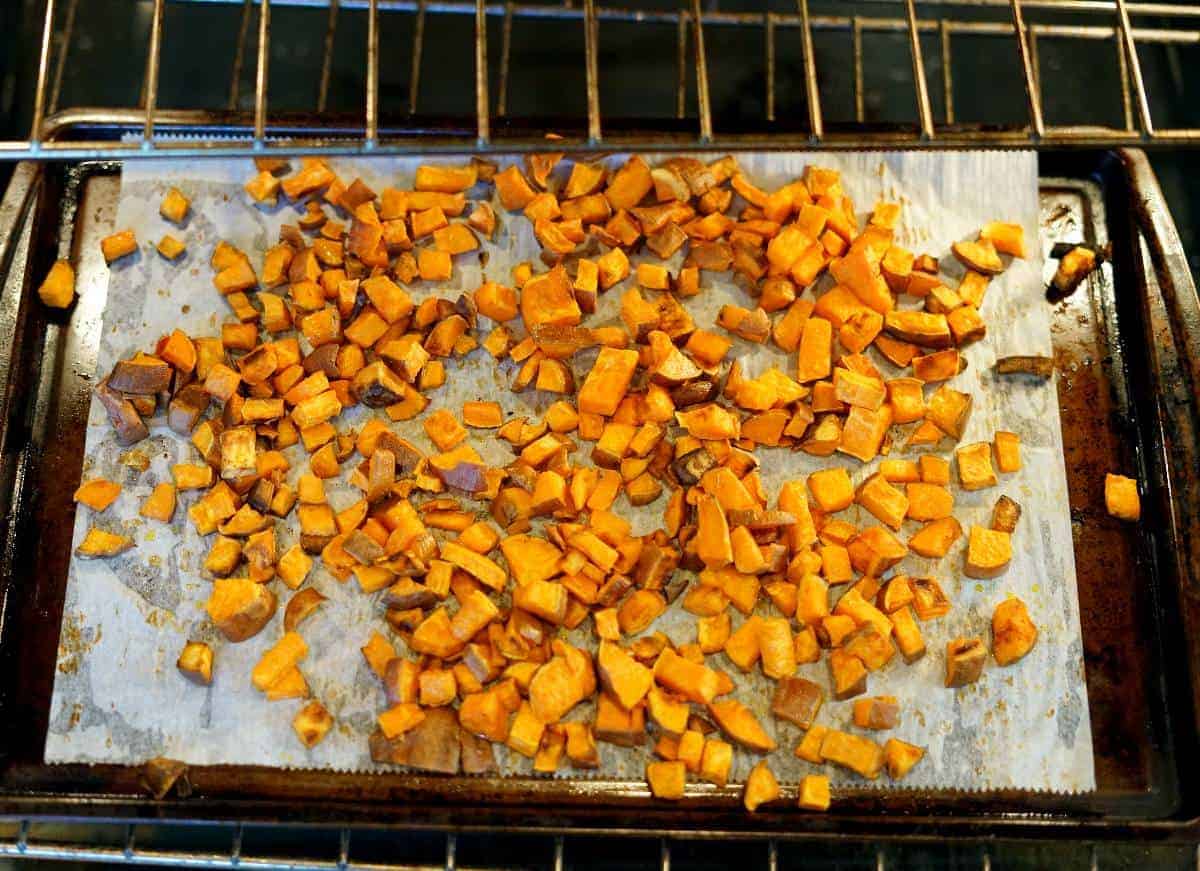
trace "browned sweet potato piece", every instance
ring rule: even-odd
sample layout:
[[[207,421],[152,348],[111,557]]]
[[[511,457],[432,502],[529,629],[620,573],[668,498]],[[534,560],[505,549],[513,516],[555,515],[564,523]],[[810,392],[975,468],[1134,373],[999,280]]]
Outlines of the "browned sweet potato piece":
[[[184,647],[177,661],[176,665],[182,676],[194,683],[206,686],[212,683],[213,650],[206,642],[189,641]]]
[[[109,386],[107,378],[96,387],[96,393],[107,414],[121,444],[131,445],[147,437],[150,432],[132,402],[121,393]]]
[[[1112,516],[1122,520],[1131,521],[1137,521],[1140,517],[1140,502],[1137,481],[1131,478],[1110,473],[1105,475],[1105,502],[1108,513]]]
[[[750,812],[755,812],[760,805],[778,799],[781,793],[779,783],[769,768],[766,760],[761,760],[752,770],[746,782],[743,797],[743,806]]]
[[[960,687],[976,681],[980,678],[987,655],[987,650],[980,638],[955,638],[947,643],[946,652],[946,668],[945,687]]]
[[[290,599],[285,609],[284,622],[284,628],[286,632],[292,632],[327,598],[314,588],[310,587],[295,593]]]
[[[877,779],[884,762],[883,748],[871,740],[835,730],[828,730],[821,743],[820,754],[823,760],[845,767],[871,780]]]
[[[292,723],[293,728],[302,744],[310,748],[321,742],[334,724],[334,720],[332,716],[321,702],[317,700],[312,700],[296,713]]]
[[[104,558],[117,555],[134,547],[134,542],[131,538],[92,527],[88,531],[83,540],[75,551],[76,556],[86,559]]]
[[[708,711],[721,730],[734,741],[755,752],[768,752],[777,746],[775,741],[764,730],[752,712],[741,703],[734,699],[726,699],[709,703]]]
[[[921,759],[925,753],[924,749],[891,737],[884,745],[884,755],[889,776],[894,780],[898,780],[904,777]]]
[[[823,694],[819,685],[806,679],[798,677],[786,677],[777,683],[771,709],[775,716],[788,721],[806,730],[811,727],[821,707]]]
[[[1030,618],[1026,606],[1019,598],[1013,597],[1001,602],[995,609],[992,619],[992,648],[997,664],[1007,666],[1020,660],[1035,646],[1038,636],[1038,630]]]
[[[206,610],[213,622],[228,640],[235,643],[247,640],[260,632],[275,613],[278,599],[271,590],[246,578],[215,579],[212,593],[206,604]]]
[[[113,503],[120,494],[122,489],[121,485],[103,478],[96,478],[81,484],[74,494],[74,501],[81,503],[98,512],[102,512]]]

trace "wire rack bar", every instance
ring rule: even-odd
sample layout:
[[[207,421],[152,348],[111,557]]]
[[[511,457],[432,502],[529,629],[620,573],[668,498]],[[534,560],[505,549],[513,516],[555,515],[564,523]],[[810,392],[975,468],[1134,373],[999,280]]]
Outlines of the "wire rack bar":
[[[377,143],[378,135],[379,61],[378,8],[376,0],[370,0],[368,18],[366,83],[365,144],[368,149],[374,148]],[[477,33],[477,55],[478,53],[478,37]]]
[[[944,19],[939,22],[938,33],[939,37],[942,69],[942,82],[944,102],[944,120],[947,125],[955,124],[954,113],[954,96],[952,69],[952,53],[950,35],[950,31]],[[862,117],[860,113],[858,119],[861,123]]]
[[[800,20],[802,29],[801,38],[802,56],[805,79],[805,90],[809,121],[810,134],[815,142],[823,138],[823,124],[818,83],[816,72],[815,56],[812,39],[812,25],[809,14],[808,0],[797,0]],[[861,81],[861,45],[856,61],[856,81]]]
[[[227,106],[229,112],[237,109],[240,97],[240,89],[245,50],[245,45],[249,31],[249,25],[251,16],[252,0],[244,0],[238,31],[237,43],[231,72],[229,96]]]
[[[487,15],[485,0],[477,0],[477,8],[475,22],[475,81],[477,132],[477,141],[480,146],[486,146],[491,139],[488,97],[488,72],[486,19]]]
[[[265,138],[266,128],[270,20],[270,0],[259,0],[260,5],[255,90],[254,136],[256,146],[261,147]]]
[[[1135,41],[1125,0],[1116,0],[1116,5],[1119,28],[1127,57],[1135,91],[1139,118],[1143,132],[1148,136],[1153,136],[1155,132]]]
[[[677,79],[676,94],[676,118],[681,119],[685,117],[686,103],[686,67],[688,19],[680,14],[677,18],[677,41],[676,64]]]
[[[57,110],[59,97],[61,92],[62,77],[65,67],[74,30],[74,26],[79,0],[69,0],[64,26],[60,38],[61,47],[58,53],[48,104],[48,112],[53,113]]]
[[[409,104],[409,114],[416,114],[417,109],[420,81],[425,27],[426,7],[426,0],[418,0],[414,28],[413,45],[411,53],[412,61],[410,79]]]
[[[935,135],[929,94],[920,42],[920,32],[916,12],[915,0],[906,0],[907,23],[912,59],[914,86],[916,92],[917,104],[921,134],[926,139],[932,139]]]
[[[599,32],[594,0],[584,0],[584,22],[588,135],[589,142],[599,143],[602,135],[599,96],[598,45]]]
[[[1014,32],[1024,75],[1024,83],[1029,105],[1030,118],[1034,134],[1038,139],[1045,135],[1045,130],[1040,97],[1040,92],[1035,70],[1036,58],[1036,46],[1028,41],[1033,39],[1033,35],[1027,35],[1022,9],[1021,0],[1011,0]]]
[[[506,2],[502,28],[500,68],[500,81],[498,89],[496,115],[501,116],[507,115],[507,94],[513,18],[511,2]]]
[[[704,37],[703,18],[699,0],[691,0],[694,29],[697,89],[700,123],[700,142],[705,143],[712,142],[713,130],[709,89],[708,68]]]
[[[29,137],[29,149],[36,151],[41,139],[42,129],[45,116],[47,81],[52,41],[54,12],[54,0],[46,0],[46,4],[38,66],[31,130]]]
[[[332,63],[340,0],[330,0],[326,32],[324,43],[321,75],[318,93],[317,110],[319,114],[325,111],[327,103],[328,91],[332,69]]]
[[[164,0],[154,0],[153,14],[147,58],[145,77],[146,84],[145,117],[143,136],[145,147],[150,147],[154,137],[154,113],[156,108],[159,82],[159,67],[163,26]]]

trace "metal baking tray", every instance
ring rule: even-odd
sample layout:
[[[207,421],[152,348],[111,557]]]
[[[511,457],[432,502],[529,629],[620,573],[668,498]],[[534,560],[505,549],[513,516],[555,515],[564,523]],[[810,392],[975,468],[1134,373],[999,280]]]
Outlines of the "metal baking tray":
[[[1052,328],[1069,484],[1097,782],[1094,794],[843,791],[827,815],[798,814],[785,809],[746,815],[733,785],[673,804],[653,802],[642,782],[429,776],[403,772],[361,775],[223,766],[192,769],[193,795],[154,801],[139,786],[139,769],[112,765],[45,765],[42,758],[58,646],[73,641],[59,634],[74,508],[107,284],[97,240],[111,231],[119,192],[119,163],[44,164],[30,210],[12,208],[38,176],[29,164],[20,164],[0,215],[0,238],[10,238],[11,262],[0,262],[0,374],[4,405],[0,423],[0,721],[0,817],[66,819],[229,821],[463,829],[502,826],[507,831],[681,833],[783,838],[829,837],[965,837],[1188,838],[1200,830],[1193,764],[1198,746],[1195,704],[1200,683],[1200,580],[1189,557],[1197,535],[1196,359],[1200,354],[1200,318],[1190,272],[1153,175],[1141,151],[1046,153],[1041,156],[1042,239],[1112,246],[1112,258],[1073,295],[1053,305]],[[1143,522],[1126,526],[1106,516],[1103,507],[1103,473],[1131,469],[1144,484]],[[33,288],[60,251],[78,264],[80,299],[64,314],[39,305]]]

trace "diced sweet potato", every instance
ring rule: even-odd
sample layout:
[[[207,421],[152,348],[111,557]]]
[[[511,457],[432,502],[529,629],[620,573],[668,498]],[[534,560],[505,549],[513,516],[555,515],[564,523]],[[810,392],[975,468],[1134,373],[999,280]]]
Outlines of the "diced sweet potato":
[[[251,676],[254,687],[262,692],[267,692],[290,669],[307,657],[308,647],[303,638],[295,632],[288,632],[273,646],[265,652],[253,669]]]
[[[992,619],[992,651],[998,665],[1007,666],[1020,660],[1035,646],[1038,636],[1038,630],[1030,618],[1026,606],[1019,598],[1013,597],[1001,602],[995,609]]]
[[[1131,478],[1110,473],[1105,475],[1105,502],[1108,513],[1112,516],[1122,520],[1137,522],[1140,517],[1140,502],[1137,481]]]
[[[211,647],[205,642],[189,641],[184,647],[175,665],[183,677],[196,684],[206,686],[211,685],[214,655]]]
[[[205,606],[211,620],[228,640],[235,643],[247,640],[260,632],[274,615],[277,605],[277,598],[270,589],[247,578],[222,578],[214,581],[212,593]]]
[[[755,752],[768,752],[777,746],[773,738],[766,733],[751,711],[735,699],[725,699],[720,701],[714,701],[708,705],[708,711],[721,730],[735,742]]]
[[[800,782],[798,797],[798,806],[803,809],[821,811],[829,810],[830,802],[829,778],[824,775],[805,775]]]
[[[974,524],[970,529],[964,572],[969,578],[988,579],[996,577],[1006,571],[1012,556],[1011,533],[985,528]]]
[[[947,642],[946,651],[946,669],[945,686],[950,687],[961,687],[978,680],[981,676],[987,652],[982,640],[977,638],[966,639],[960,637]]]
[[[884,756],[889,776],[894,780],[902,779],[924,756],[924,749],[891,737],[884,745]]]
[[[960,486],[969,491],[996,485],[997,479],[991,463],[992,453],[991,445],[985,442],[980,442],[956,448],[956,457]]]
[[[771,707],[773,715],[788,721],[803,729],[811,728],[823,702],[823,692],[818,684],[800,677],[787,677],[780,680],[777,684]]]
[[[68,260],[58,260],[52,266],[38,290],[39,296],[43,303],[54,308],[67,308],[75,298],[75,271]]]
[[[293,719],[292,726],[302,744],[310,749],[322,741],[334,724],[334,720],[332,716],[321,702],[317,700],[313,700],[300,710]]]
[[[895,696],[878,696],[855,701],[853,708],[853,716],[854,724],[860,728],[875,730],[883,730],[895,728],[899,721],[899,704]]]
[[[677,800],[683,797],[686,781],[686,770],[683,762],[673,761],[659,761],[646,764],[646,776],[652,795],[657,798],[669,800]]]
[[[762,760],[751,771],[746,782],[743,795],[743,804],[747,811],[754,812],[760,805],[778,799],[781,793],[779,784],[769,767],[766,760]]]
[[[877,779],[884,762],[883,748],[871,740],[835,730],[830,730],[824,735],[820,751],[822,759],[849,769],[868,779]]]
[[[120,494],[122,489],[121,485],[103,478],[96,478],[81,484],[74,493],[74,501],[84,504],[96,512],[102,512],[110,506]]]
[[[928,522],[917,532],[909,538],[908,546],[911,551],[925,557],[932,558],[939,558],[945,556],[953,544],[962,534],[961,526],[955,517],[946,517]]]

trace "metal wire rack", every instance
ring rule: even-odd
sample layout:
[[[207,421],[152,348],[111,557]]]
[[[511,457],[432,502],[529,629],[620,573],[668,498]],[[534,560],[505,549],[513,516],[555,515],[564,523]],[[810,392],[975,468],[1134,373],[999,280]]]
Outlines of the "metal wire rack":
[[[948,0],[918,5],[914,0],[871,0],[856,5],[873,14],[817,14],[809,0],[796,0],[795,12],[723,11],[695,0],[653,8],[601,5],[595,0],[544,3],[472,0],[171,0],[176,4],[241,5],[238,41],[229,76],[229,101],[223,109],[162,109],[159,102],[166,0],[154,0],[139,103],[127,108],[58,107],[64,70],[70,63],[79,0],[46,0],[29,135],[25,140],[0,141],[0,158],[77,159],[116,155],[260,154],[266,151],[363,153],[594,148],[636,142],[639,148],[722,147],[933,147],[937,148],[1162,145],[1200,142],[1200,127],[1158,127],[1139,59],[1139,48],[1200,46],[1200,6],[1123,0]],[[564,139],[548,144],[539,125],[514,123],[507,113],[512,69],[524,61],[511,55],[513,22],[550,19],[582,25],[586,115],[554,125]],[[600,95],[605,73],[599,61],[603,27],[619,22],[675,26],[675,116],[625,131],[602,116]],[[1096,56],[1115,57],[1119,77],[1121,121],[1055,125],[1045,118],[1040,57],[1046,40],[1096,43]],[[304,7],[328,10],[316,104],[305,116],[273,112],[268,90],[273,8]],[[473,17],[474,112],[436,127],[419,122],[418,107],[427,21],[439,16]],[[953,56],[974,49],[970,42],[988,37],[1009,39],[1020,63],[1027,118],[1020,124],[958,122]],[[761,31],[766,107],[757,122],[725,126],[714,115],[710,84],[714,32],[725,34],[731,27]],[[906,35],[911,59],[914,124],[882,125],[864,124],[864,76],[870,72],[862,42],[868,34]],[[365,101],[359,118],[330,120],[326,105],[339,20],[349,11],[366,12],[366,40],[361,52]],[[414,19],[407,111],[380,116],[380,20],[399,15]],[[852,44],[854,123],[829,124],[823,109],[815,38],[848,34]],[[778,123],[776,79],[781,59],[798,52],[805,106],[803,121],[796,129]],[[254,68],[252,109],[241,109],[240,82],[248,63]],[[499,75],[489,76],[489,26],[500,31]],[[936,39],[938,82],[926,74],[928,39]],[[695,124],[683,122],[690,87],[696,94]],[[935,118],[933,96],[940,96],[941,110]],[[113,136],[113,129],[136,135]]]
[[[949,853],[940,845],[865,845],[856,850],[818,838],[750,842],[688,838],[649,838],[606,832],[602,840],[581,834],[504,837],[491,833],[429,833],[415,838],[399,832],[385,837],[367,830],[327,829],[319,839],[310,831],[275,830],[272,842],[263,844],[257,837],[267,830],[239,824],[204,828],[178,827],[174,830],[115,823],[74,828],[60,825],[40,833],[38,825],[23,822],[0,838],[0,856],[11,859],[60,860],[132,866],[174,866],[214,871],[248,868],[257,871],[453,871],[512,867],[553,869],[611,867],[669,870],[673,867],[728,867],[735,861],[744,867],[762,867],[772,871],[782,867],[825,867],[873,869],[879,871],[897,867],[950,867],[988,871],[995,867],[1044,867],[1055,854],[1030,843],[992,840],[966,843]],[[1072,844],[1068,849],[1072,866],[1096,870],[1105,867],[1200,868],[1200,848],[1184,844],[1147,846],[1124,850],[1106,843]]]

